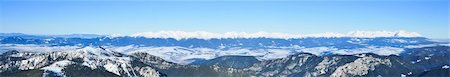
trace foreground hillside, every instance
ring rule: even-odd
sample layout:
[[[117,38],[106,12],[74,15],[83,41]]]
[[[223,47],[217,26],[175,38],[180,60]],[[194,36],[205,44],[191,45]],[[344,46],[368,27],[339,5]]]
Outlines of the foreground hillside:
[[[449,68],[450,60],[449,59],[450,47],[446,46],[438,46],[434,47],[428,47],[411,49],[400,56],[381,56],[369,53],[350,55],[336,55],[318,56],[307,53],[302,53],[291,55],[287,57],[272,60],[258,61],[254,57],[242,56],[224,56],[187,65],[182,65],[166,61],[164,59],[145,53],[136,53],[128,55],[105,51],[100,48],[92,48],[101,50],[98,52],[88,51],[62,52],[38,53],[33,53],[14,51],[15,50],[6,52],[1,55],[0,70],[2,76],[32,76],[36,77],[41,76],[92,76],[101,77],[124,76],[141,76],[148,77],[167,76],[171,77],[188,76],[204,77],[219,76],[227,77],[232,76],[286,76],[292,77],[305,76],[310,76],[315,77],[320,76],[331,77],[348,76],[386,76],[390,77],[395,76],[417,76],[446,77],[450,76]]]

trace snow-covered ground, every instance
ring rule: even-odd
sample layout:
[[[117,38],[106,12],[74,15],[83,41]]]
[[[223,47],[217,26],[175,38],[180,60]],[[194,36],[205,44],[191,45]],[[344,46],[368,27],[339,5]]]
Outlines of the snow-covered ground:
[[[347,49],[340,49],[332,47],[314,47],[308,48],[299,46],[281,47],[275,47],[256,49],[240,48],[240,47],[225,49],[196,48],[188,48],[176,46],[168,47],[143,47],[131,45],[127,46],[123,46],[117,47],[113,46],[109,47],[103,47],[109,52],[117,52],[125,54],[130,54],[138,52],[143,52],[148,53],[152,55],[160,57],[168,61],[181,64],[188,64],[192,62],[192,59],[203,59],[207,60],[222,56],[232,55],[249,56],[254,56],[260,60],[269,60],[281,58],[294,54],[303,52],[304,53],[309,53],[320,56],[321,55],[328,52],[333,54],[350,55],[364,53],[372,53],[380,55],[397,55],[404,51],[405,48],[414,48],[433,46],[438,46],[436,45],[423,45],[407,46],[404,48],[388,47],[383,47],[371,46],[363,48]],[[52,52],[91,52],[89,53],[100,55],[105,52],[105,51],[98,47],[93,47],[89,46],[85,47],[73,46],[51,46],[33,45],[11,44],[0,44],[0,53],[2,53],[11,50],[17,50],[21,52],[37,52],[41,53]],[[447,45],[439,45],[442,46],[449,46]],[[102,57],[107,58],[107,55]]]
[[[59,61],[54,63],[51,65],[47,66],[43,68],[40,68],[47,71],[51,71],[55,73],[63,75],[62,71],[65,67],[69,65],[74,64],[74,62],[67,60],[62,60],[64,61]]]

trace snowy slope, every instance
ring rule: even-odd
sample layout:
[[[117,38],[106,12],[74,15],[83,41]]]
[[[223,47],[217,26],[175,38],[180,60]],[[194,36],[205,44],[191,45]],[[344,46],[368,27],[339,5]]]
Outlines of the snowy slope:
[[[408,46],[404,48],[390,47],[382,47],[372,46],[364,48],[344,49],[340,49],[332,47],[314,47],[310,48],[297,46],[285,47],[274,47],[270,48],[258,49],[238,48],[240,47],[225,49],[221,49],[199,48],[188,48],[176,46],[172,47],[142,47],[130,45],[131,46],[109,47],[104,47],[107,51],[102,50],[96,47],[89,47],[91,46],[86,47],[68,46],[57,46],[49,47],[34,45],[36,46],[28,45],[2,45],[0,48],[3,48],[3,51],[14,50],[20,50],[24,52],[28,52],[27,49],[34,49],[39,50],[43,53],[50,52],[57,52],[61,51],[70,52],[84,52],[97,55],[113,55],[114,52],[126,54],[131,54],[139,52],[144,52],[156,56],[163,58],[167,61],[182,64],[188,64],[194,61],[194,59],[202,59],[207,60],[212,59],[217,57],[234,55],[241,56],[254,56],[258,59],[262,61],[266,60],[270,60],[287,57],[287,56],[298,53],[310,53],[319,56],[326,54],[330,54],[349,55],[365,53],[372,53],[385,56],[394,55],[398,55],[404,51],[404,49],[412,47],[418,48],[421,45],[415,46]],[[97,56],[100,58],[109,58],[106,56]],[[444,45],[435,45],[438,46],[446,46]]]

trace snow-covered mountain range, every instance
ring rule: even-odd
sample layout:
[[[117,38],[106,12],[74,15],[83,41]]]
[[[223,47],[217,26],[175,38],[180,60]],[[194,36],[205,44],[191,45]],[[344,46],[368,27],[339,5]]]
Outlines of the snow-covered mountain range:
[[[86,35],[90,37],[85,39],[83,35],[69,36],[60,35],[56,36],[46,35],[31,35],[16,33],[4,33],[0,34],[0,53],[2,54],[0,70],[0,74],[9,75],[15,75],[19,73],[28,73],[43,70],[42,75],[49,76],[68,76],[78,73],[69,67],[85,67],[97,72],[103,72],[102,76],[181,76],[185,75],[192,76],[378,76],[421,76],[415,73],[425,73],[430,70],[434,70],[439,67],[444,67],[449,65],[450,61],[446,61],[436,62],[450,57],[450,46],[449,42],[436,41],[422,36],[416,32],[396,31],[392,32],[386,31],[357,31],[346,33],[296,34],[271,33],[261,32],[255,33],[233,32],[229,32],[221,34],[217,33],[203,32],[163,31],[161,32],[147,32],[128,35]],[[190,71],[177,71],[181,73],[169,73],[180,69],[191,70],[210,70],[214,73],[198,73]],[[390,73],[383,73],[376,69],[397,69],[397,68],[406,70]],[[88,74],[91,76],[99,74]],[[238,62],[245,62],[242,65]],[[409,74],[410,71],[415,74]]]
[[[401,30],[399,31],[355,31],[349,32],[345,34],[341,33],[335,33],[331,32],[312,34],[294,34],[278,33],[258,32],[254,33],[240,32],[227,32],[220,34],[222,33],[214,33],[202,31],[191,32],[177,31],[170,31],[150,32],[136,33],[128,36],[134,37],[138,37],[157,38],[167,38],[182,39],[197,38],[201,39],[226,38],[274,38],[287,39],[298,38],[319,37],[352,37],[365,38],[386,37],[418,37],[422,36],[418,33],[414,32],[409,32]],[[119,35],[110,35],[113,36],[121,36]]]

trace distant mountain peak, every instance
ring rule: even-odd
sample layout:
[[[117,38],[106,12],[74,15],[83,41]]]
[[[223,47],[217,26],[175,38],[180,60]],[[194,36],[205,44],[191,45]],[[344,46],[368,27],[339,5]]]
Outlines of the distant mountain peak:
[[[415,32],[409,32],[402,30],[398,31],[355,31],[347,33],[347,36],[352,37],[370,37],[368,38],[373,37],[420,37],[421,35],[419,33]]]

